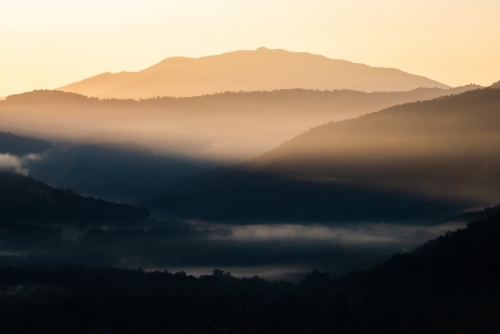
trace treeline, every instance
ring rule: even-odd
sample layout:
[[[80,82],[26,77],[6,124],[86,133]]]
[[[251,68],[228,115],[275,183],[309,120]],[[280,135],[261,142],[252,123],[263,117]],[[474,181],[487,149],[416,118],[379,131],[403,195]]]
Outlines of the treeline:
[[[497,241],[500,234],[500,212],[485,220],[472,222],[465,228],[438,238],[407,254],[397,255],[374,269],[333,278],[329,274],[314,270],[298,284],[281,281],[267,281],[256,277],[239,279],[221,270],[196,278],[181,272],[130,270],[110,267],[66,266],[55,268],[26,268],[0,267],[0,285],[2,289],[0,300],[0,320],[7,333],[37,332],[44,333],[265,333],[497,333],[500,327],[498,306],[500,301],[500,247]],[[93,231],[99,235],[107,232]]]

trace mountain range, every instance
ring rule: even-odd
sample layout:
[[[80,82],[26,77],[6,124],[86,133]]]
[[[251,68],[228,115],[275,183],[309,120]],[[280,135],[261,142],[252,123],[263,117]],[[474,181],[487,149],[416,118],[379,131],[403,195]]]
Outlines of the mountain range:
[[[292,52],[276,49],[259,48],[252,51],[238,51],[212,56],[198,58],[176,57],[168,58],[150,67],[138,72],[103,73],[59,88],[59,90],[100,98],[139,99],[160,96],[194,96],[229,91],[269,91],[279,89],[292,89],[297,88],[319,90],[349,89],[369,92],[380,91],[405,91],[423,87],[444,89],[449,87],[441,83],[424,77],[411,74],[392,68],[372,67],[342,60],[330,59],[323,56],[306,53]]]
[[[405,92],[380,92],[370,93],[346,90],[334,91],[319,91],[295,89],[266,92],[254,92],[228,93],[188,98],[162,98],[139,101],[117,100],[100,100],[75,94],[56,91],[37,91],[10,96],[4,101],[0,101],[0,129],[47,139],[51,141],[70,141],[78,143],[91,143],[132,141],[149,147],[158,152],[214,160],[227,160],[236,161],[253,157],[272,149],[283,142],[311,128],[328,122],[352,118],[398,104],[426,100],[480,88],[480,86],[470,85],[451,89],[421,88]]]
[[[397,218],[420,216],[415,208],[430,212],[439,207],[442,213],[450,209],[495,205],[500,199],[500,180],[497,171],[500,167],[500,158],[497,151],[500,146],[500,89],[487,88],[421,102],[410,103],[392,107],[354,119],[326,124],[312,129],[286,142],[261,156],[231,168],[221,169],[194,177],[157,192],[145,205],[154,211],[196,218],[220,218],[223,213],[233,220],[244,217],[278,220],[302,214],[305,218],[334,219],[353,217],[359,220],[375,217],[386,219],[399,211],[390,206],[409,209]]]

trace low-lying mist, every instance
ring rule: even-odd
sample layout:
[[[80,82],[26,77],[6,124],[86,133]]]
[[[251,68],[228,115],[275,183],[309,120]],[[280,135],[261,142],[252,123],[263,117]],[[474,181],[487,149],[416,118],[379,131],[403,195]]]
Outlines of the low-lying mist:
[[[369,268],[386,259],[395,253],[407,252],[424,242],[448,231],[463,227],[465,223],[455,222],[428,227],[422,225],[378,224],[354,224],[350,223],[329,225],[317,224],[278,224],[272,223],[242,226],[191,221],[190,222],[158,223],[150,228],[93,228],[87,229],[53,226],[39,227],[15,224],[2,223],[1,230],[10,232],[0,234],[3,252],[0,258],[0,265],[59,266],[68,263],[76,265],[82,264],[131,268],[141,267],[147,270],[166,269],[172,272],[182,270],[191,274],[208,273],[215,268],[231,271],[236,277],[257,273],[261,276],[272,278],[289,278],[317,268],[335,273]]]

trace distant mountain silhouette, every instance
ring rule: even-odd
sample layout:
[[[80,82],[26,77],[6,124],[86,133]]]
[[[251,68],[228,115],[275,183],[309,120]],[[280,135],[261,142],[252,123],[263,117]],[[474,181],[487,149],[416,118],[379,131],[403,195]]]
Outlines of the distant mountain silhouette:
[[[149,211],[131,206],[118,204],[81,196],[70,189],[66,190],[54,189],[45,184],[30,177],[15,173],[0,170],[0,219],[20,221],[55,223],[62,223],[92,225],[96,224],[114,226],[123,226],[145,222],[149,215]]]
[[[325,90],[348,89],[370,92],[377,91],[405,91],[423,87],[449,88],[448,86],[421,76],[411,74],[392,68],[379,68],[340,60],[336,60],[313,54],[261,48],[253,51],[237,51],[214,56],[196,58],[176,57],[168,58],[153,66],[138,72],[104,73],[60,88],[60,90],[90,96],[106,98],[136,99],[160,96],[194,96],[229,91],[267,91],[279,89],[292,89],[296,88]]]
[[[157,151],[214,159],[247,159],[269,150],[312,127],[329,122],[356,117],[398,104],[426,100],[479,88],[479,86],[470,85],[447,90],[432,88],[421,89],[405,92],[366,93],[346,90],[338,91],[287,90],[268,92],[229,93],[189,98],[164,98],[139,101],[113,100],[98,100],[71,93],[55,91],[39,91],[9,96],[6,101],[0,101],[0,128],[16,129],[17,133],[30,134],[37,137],[77,140],[81,142],[134,141],[152,148]]]
[[[11,133],[0,132],[0,153],[8,153],[14,155],[24,155],[32,153],[36,154],[41,153],[52,148],[52,145],[48,142],[42,140],[19,136],[15,135]]]
[[[58,188],[71,188],[77,192],[111,200],[125,201],[129,202],[145,196],[151,191],[162,185],[166,185],[176,180],[200,173],[208,169],[179,158],[159,155],[150,149],[131,142],[122,142],[114,143],[107,143],[91,144],[78,146],[60,145],[45,156],[42,160],[32,162],[27,165],[32,176]]]
[[[397,106],[354,119],[320,126],[290,140],[264,155],[235,167],[212,172],[194,177],[151,195],[157,198],[144,204],[153,210],[192,217],[220,219],[226,213],[230,219],[250,217],[264,219],[287,219],[295,215],[306,219],[334,220],[343,219],[367,220],[374,219],[405,219],[427,213],[442,214],[441,219],[449,215],[451,209],[466,208],[490,205],[500,199],[500,177],[497,172],[500,167],[500,157],[497,153],[500,142],[500,89],[482,89],[448,97]]]

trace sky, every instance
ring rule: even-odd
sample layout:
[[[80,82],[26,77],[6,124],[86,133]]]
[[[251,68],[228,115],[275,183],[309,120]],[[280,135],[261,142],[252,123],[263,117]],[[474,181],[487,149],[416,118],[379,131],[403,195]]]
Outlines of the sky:
[[[264,47],[308,52],[373,66],[394,67],[412,73],[426,76],[452,86],[472,83],[489,85],[500,79],[500,1],[494,0],[236,0],[0,0],[0,96],[38,89],[53,89],[104,72],[135,71],[148,67],[167,57],[178,56],[198,57],[238,50],[249,50]]]

